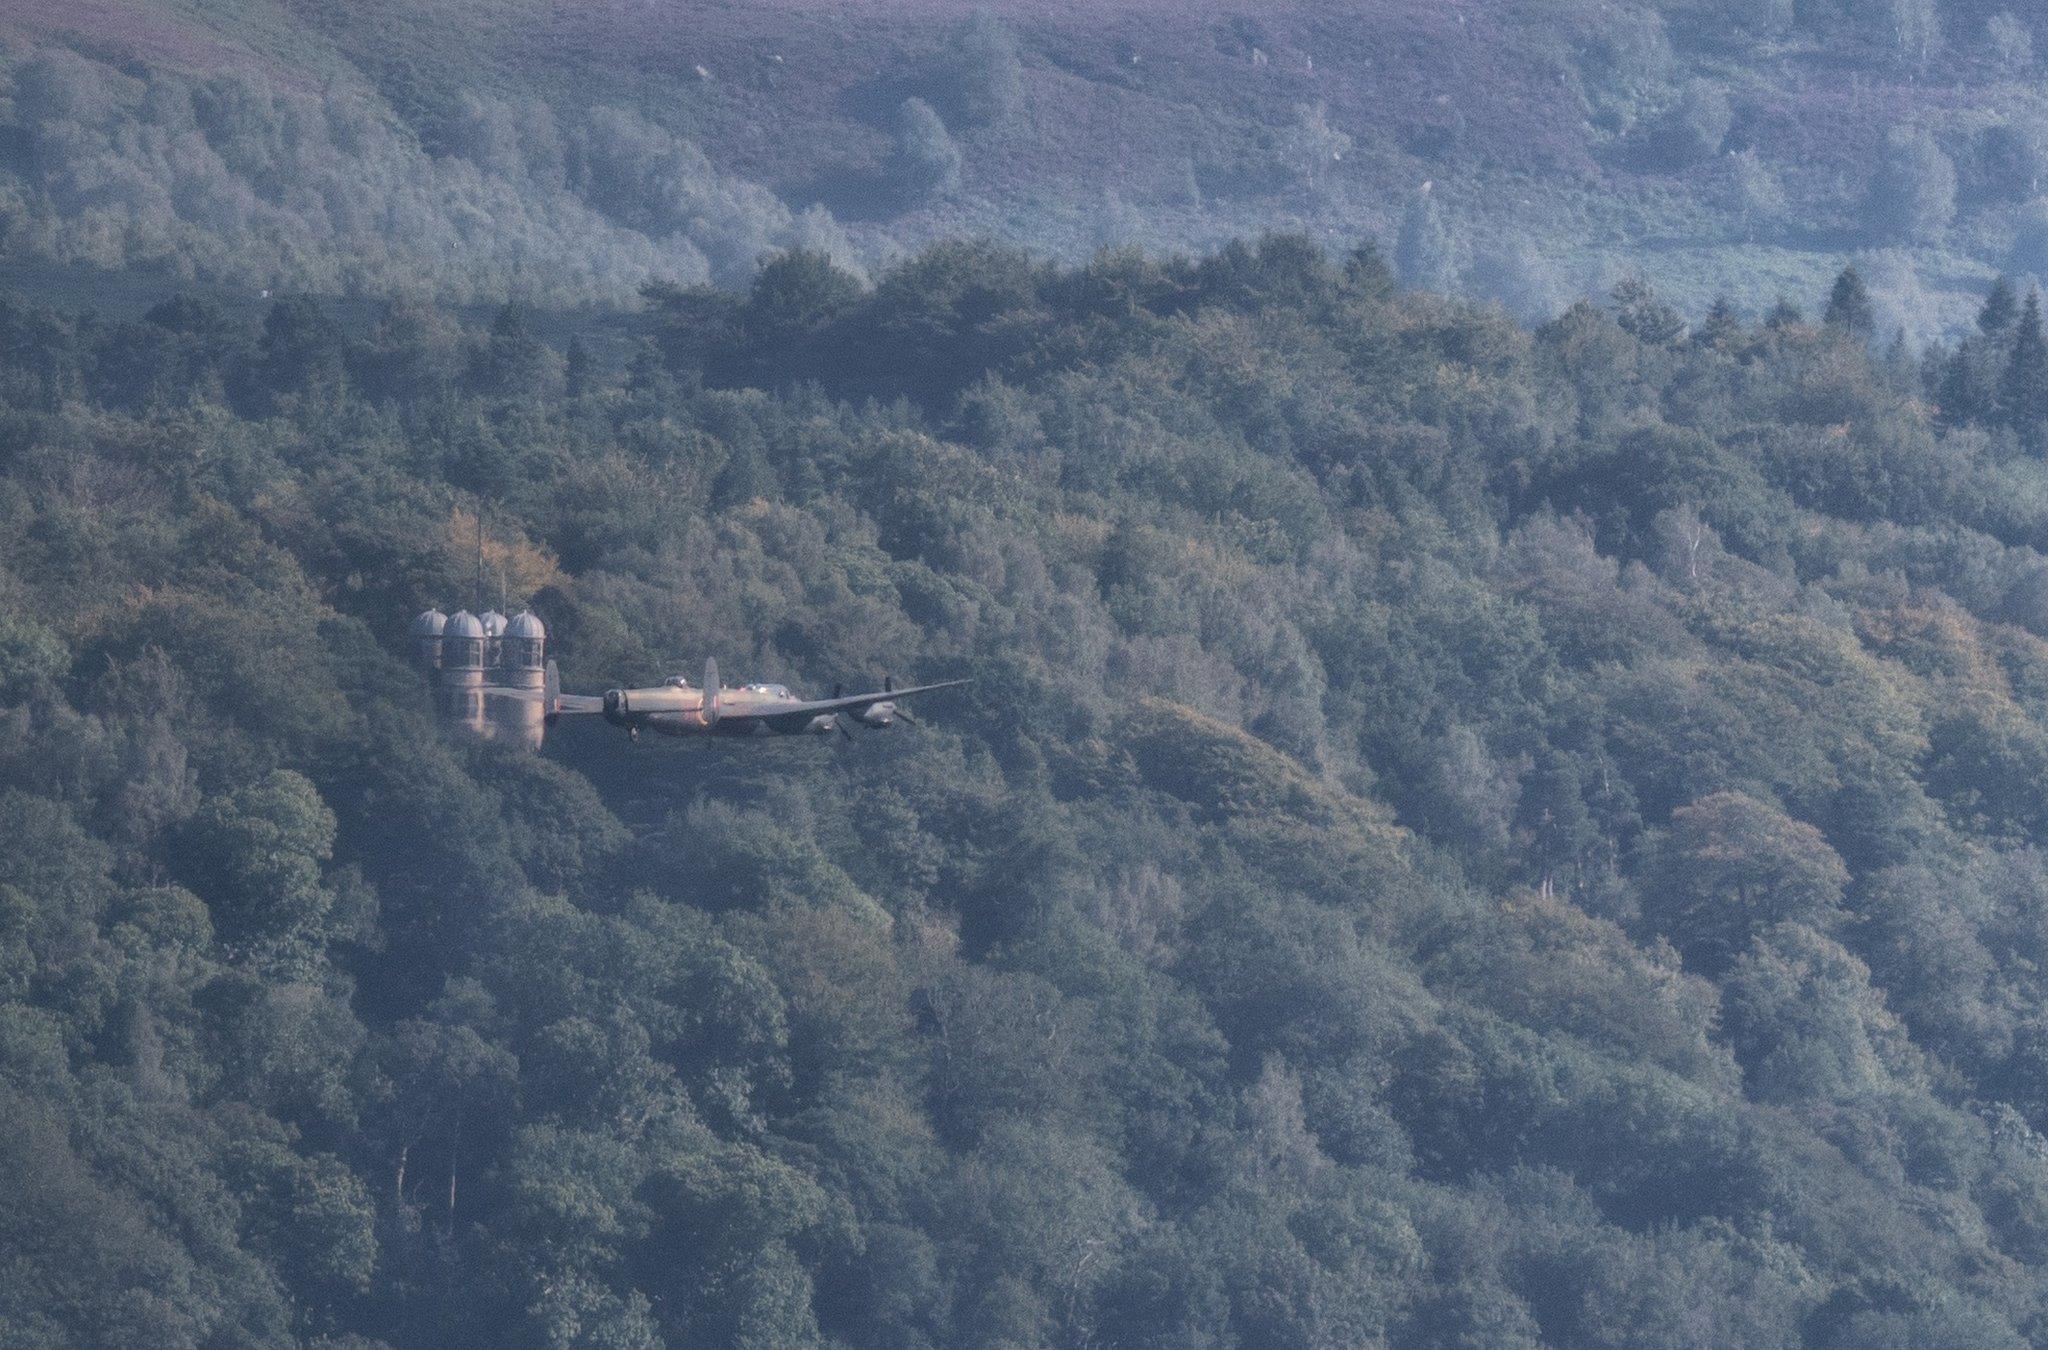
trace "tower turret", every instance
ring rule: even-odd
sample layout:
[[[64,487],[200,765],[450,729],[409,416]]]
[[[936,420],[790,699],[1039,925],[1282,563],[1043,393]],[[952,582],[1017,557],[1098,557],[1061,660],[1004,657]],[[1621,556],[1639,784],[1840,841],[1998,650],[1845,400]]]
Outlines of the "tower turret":
[[[508,670],[539,670],[544,667],[546,630],[539,618],[529,611],[523,611],[508,621],[504,630],[501,663]]]
[[[482,687],[485,681],[486,634],[480,619],[466,611],[460,611],[448,620],[442,634],[440,677],[444,713],[480,732],[485,729]]]
[[[475,668],[479,673],[485,666],[485,630],[477,617],[465,610],[458,612],[447,620],[442,632],[441,650],[443,670]]]
[[[438,608],[431,608],[415,617],[410,629],[415,658],[425,669],[438,669],[441,663],[441,643],[448,619]]]
[[[531,698],[507,697],[491,699],[490,715],[495,734],[507,739],[519,740],[538,750],[544,737],[545,711],[542,700],[545,683],[545,627],[530,611],[521,613],[506,623],[499,644],[500,652],[495,682],[511,689],[532,692]]]

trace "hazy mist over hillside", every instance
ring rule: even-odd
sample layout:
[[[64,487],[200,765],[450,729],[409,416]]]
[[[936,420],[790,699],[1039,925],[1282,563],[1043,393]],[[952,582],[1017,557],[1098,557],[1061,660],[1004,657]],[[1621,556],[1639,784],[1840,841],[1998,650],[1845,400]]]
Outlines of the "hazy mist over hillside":
[[[985,235],[1072,260],[1113,245],[1197,251],[1270,228],[1299,229],[1340,251],[1368,238],[1399,255],[1404,280],[1480,294],[1532,318],[1640,272],[1693,315],[1722,293],[1758,313],[1782,293],[1810,293],[1852,256],[1872,281],[1885,325],[1917,343],[1962,326],[1990,275],[2048,269],[2048,106],[2033,10],[1981,0],[1733,0],[1729,3],[1506,0],[1502,3],[995,5],[969,10],[897,0],[852,5],[584,3],[321,4],[310,0],[101,1],[0,7],[9,70],[3,236],[10,256],[156,269],[237,286],[376,296],[421,287],[444,299],[619,300],[648,280],[742,284],[764,250],[811,245],[866,271],[936,238]]]
[[[652,0],[0,0],[0,1350],[683,1350],[2021,1350],[2048,1345],[2048,87],[2037,8],[1966,0],[1009,4]]]

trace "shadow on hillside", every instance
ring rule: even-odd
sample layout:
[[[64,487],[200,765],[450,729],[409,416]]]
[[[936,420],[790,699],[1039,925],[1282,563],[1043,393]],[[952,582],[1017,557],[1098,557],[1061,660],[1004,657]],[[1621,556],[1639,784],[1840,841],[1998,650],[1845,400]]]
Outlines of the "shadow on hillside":
[[[836,106],[845,116],[888,132],[893,132],[899,110],[905,101],[912,98],[921,99],[938,111],[950,130],[960,130],[961,115],[955,99],[941,80],[920,73],[895,71],[880,73],[846,87],[836,99]]]
[[[870,223],[893,219],[914,204],[906,193],[888,180],[879,169],[848,166],[831,166],[808,179],[791,185],[783,196],[791,205],[800,208],[814,204],[822,206],[840,221]]]

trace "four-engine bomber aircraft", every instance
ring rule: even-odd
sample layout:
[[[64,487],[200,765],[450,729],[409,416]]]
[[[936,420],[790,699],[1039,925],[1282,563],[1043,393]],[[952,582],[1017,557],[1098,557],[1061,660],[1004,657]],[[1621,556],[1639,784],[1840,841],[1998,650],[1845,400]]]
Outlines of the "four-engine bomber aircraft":
[[[667,736],[829,735],[835,731],[851,740],[845,719],[850,718],[871,729],[886,728],[899,718],[914,725],[917,720],[898,702],[913,696],[969,683],[960,679],[897,689],[889,679],[881,691],[843,697],[837,689],[830,699],[802,700],[779,684],[749,684],[734,689],[721,686],[715,660],[707,661],[701,686],[693,687],[680,675],[648,688],[614,688],[599,696],[562,693],[555,662],[546,662],[543,688],[538,691],[487,686],[486,694],[540,699],[548,726],[562,716],[596,714],[623,728],[637,741],[642,728]]]

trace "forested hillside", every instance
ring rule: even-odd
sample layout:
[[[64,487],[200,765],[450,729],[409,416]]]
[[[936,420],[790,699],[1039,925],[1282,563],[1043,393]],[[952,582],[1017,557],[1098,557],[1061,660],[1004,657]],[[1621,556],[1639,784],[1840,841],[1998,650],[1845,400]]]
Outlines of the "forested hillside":
[[[1342,249],[1379,239],[1408,285],[1485,296],[1534,322],[1633,273],[1647,276],[1691,319],[1723,292],[1751,310],[1822,288],[1845,255],[1859,255],[1885,325],[1918,343],[1965,328],[1976,297],[1997,271],[2048,276],[2048,22],[2040,6],[2011,0],[1222,0],[994,0],[982,9],[921,1],[705,0],[0,0],[0,259],[18,265],[147,269],[253,296],[261,289],[557,305],[628,300],[645,280],[744,286],[761,251],[812,246],[869,275],[934,240],[988,236],[1077,262],[1105,245],[1207,251],[1281,225]]]
[[[281,299],[256,326],[190,297],[127,320],[0,303],[0,1340],[9,1346],[1631,1346],[2018,1347],[2048,1339],[2048,1012],[2048,367],[2036,306],[1999,291],[1963,350],[1874,360],[1858,283],[1749,324],[1722,309],[1691,327],[1640,284],[1526,331],[1490,311],[1396,290],[1381,259],[1280,237],[1185,263],[1115,253],[1070,270],[979,244],[936,247],[864,284],[809,252],[773,261],[746,292],[668,289],[627,369],[544,347],[512,308],[480,325],[407,301],[352,338],[314,301]],[[755,744],[631,744],[607,726],[562,726],[541,755],[475,742],[438,722],[404,645],[413,613],[466,596],[478,508],[495,583],[545,617],[571,689],[698,667],[804,684],[971,675],[913,730]]]

